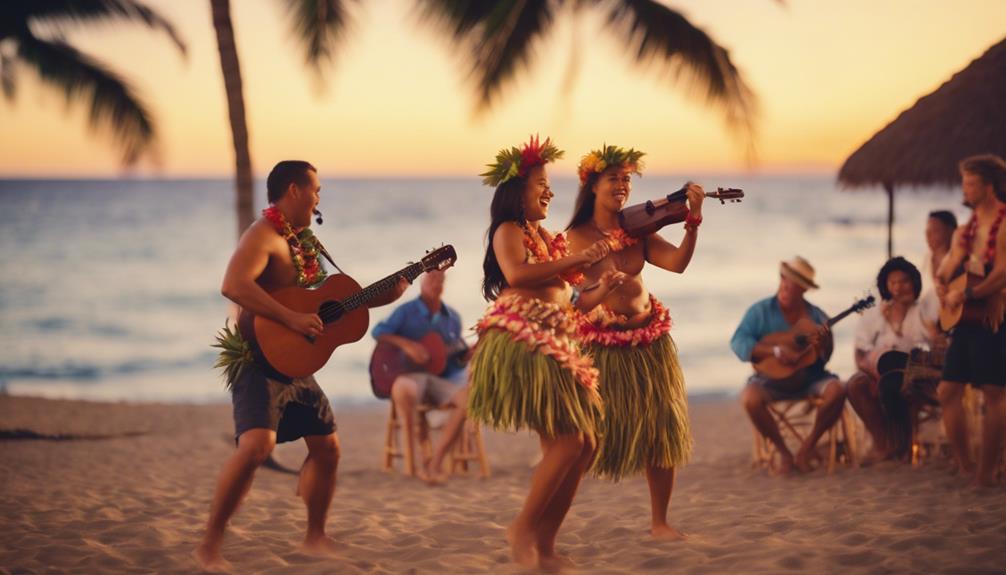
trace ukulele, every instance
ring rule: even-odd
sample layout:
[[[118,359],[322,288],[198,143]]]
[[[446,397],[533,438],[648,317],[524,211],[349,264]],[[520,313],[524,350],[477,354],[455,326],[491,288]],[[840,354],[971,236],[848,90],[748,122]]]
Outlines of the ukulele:
[[[249,343],[254,358],[271,375],[279,374],[288,378],[299,378],[309,376],[323,367],[338,346],[357,341],[365,335],[369,322],[368,302],[396,285],[399,277],[405,277],[410,283],[424,271],[447,269],[455,263],[457,257],[453,246],[446,245],[429,252],[422,259],[364,288],[348,275],[335,274],[326,279],[317,289],[294,287],[285,288],[269,293],[278,302],[297,312],[318,314],[325,326],[323,333],[316,337],[303,335],[274,320],[242,310],[239,320],[240,333]]]
[[[771,355],[759,361],[753,363],[754,368],[757,373],[767,378],[775,380],[783,380],[791,378],[817,361],[819,354],[819,344],[816,337],[818,325],[808,318],[803,317],[787,331],[771,333],[763,337],[759,343],[788,347],[798,353],[798,359],[792,364],[785,364],[779,359]],[[852,313],[859,313],[875,304],[875,299],[872,294],[859,300],[848,308],[826,322],[828,329]]]
[[[971,325],[980,325],[987,313],[987,301],[983,299],[970,299],[954,307],[950,307],[940,300],[939,323],[942,330],[947,331],[960,324]],[[948,291],[963,291],[967,286],[972,288],[984,280],[981,276],[968,272],[959,275],[948,284]]]
[[[688,215],[686,186],[676,191],[657,201],[648,200],[643,203],[627,207],[618,213],[619,224],[628,235],[634,238],[641,238],[655,232],[667,225],[684,221]],[[733,203],[739,203],[744,196],[744,192],[740,189],[731,188],[727,189],[720,188],[715,192],[704,192],[704,197],[718,199],[722,205],[729,201]]]

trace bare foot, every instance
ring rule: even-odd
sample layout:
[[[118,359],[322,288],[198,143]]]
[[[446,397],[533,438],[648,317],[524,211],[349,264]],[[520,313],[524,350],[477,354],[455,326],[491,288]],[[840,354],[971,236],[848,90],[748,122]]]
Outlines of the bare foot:
[[[572,569],[576,567],[575,563],[566,556],[555,554],[549,555],[540,555],[538,562],[540,569],[548,573],[558,573],[565,569]]]
[[[794,464],[797,470],[798,470],[802,473],[809,473],[813,471],[811,461],[817,458],[816,454],[808,450],[801,448],[798,452],[794,459]]]
[[[534,532],[530,530],[523,531],[518,529],[513,523],[506,531],[506,537],[507,541],[510,545],[512,558],[515,563],[525,567],[534,567],[538,562],[537,552],[534,543]]]
[[[892,454],[885,449],[874,447],[860,462],[860,466],[867,467],[882,462],[890,460],[893,456]]]
[[[447,475],[441,471],[438,466],[433,466],[432,461],[428,461],[423,464],[422,470],[417,475],[417,477],[424,481],[427,485],[432,486],[442,485],[447,483]]]
[[[338,555],[338,547],[336,542],[331,538],[325,535],[317,536],[307,537],[298,548],[299,551],[305,554],[317,557],[333,557]]]
[[[683,541],[688,539],[688,536],[684,533],[666,524],[654,526],[651,529],[651,535],[654,539],[665,540]]]
[[[232,572],[232,565],[222,557],[219,549],[211,550],[202,543],[193,550],[191,554],[198,566],[203,572],[214,573],[228,573]]]
[[[792,455],[788,453],[782,453],[780,456],[780,463],[778,467],[773,470],[773,474],[779,476],[789,476],[794,470],[794,460]]]

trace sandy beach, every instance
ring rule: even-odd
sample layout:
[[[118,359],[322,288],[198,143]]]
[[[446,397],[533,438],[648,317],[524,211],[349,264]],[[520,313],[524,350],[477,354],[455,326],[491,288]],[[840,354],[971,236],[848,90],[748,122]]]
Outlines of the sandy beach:
[[[649,502],[644,479],[635,478],[616,485],[587,478],[560,535],[559,546],[582,573],[858,572],[1006,573],[1001,551],[1006,548],[1006,489],[973,491],[937,461],[915,470],[899,464],[778,479],[750,466],[750,428],[736,400],[704,400],[691,406],[696,445],[694,462],[681,472],[671,505],[674,524],[691,536],[687,542],[654,542],[647,537]],[[196,573],[189,554],[201,533],[219,464],[230,453],[230,405],[182,405],[79,402],[0,396],[0,452],[3,464],[0,474],[0,573]],[[510,563],[502,532],[521,504],[537,449],[533,436],[486,433],[492,478],[456,477],[445,487],[427,487],[418,481],[378,469],[386,413],[382,405],[337,411],[343,456],[328,530],[344,546],[339,559],[318,560],[295,552],[306,518],[292,475],[261,469],[249,497],[232,522],[224,551],[239,573],[521,573]],[[275,455],[280,462],[297,468],[305,448],[299,443],[279,446]],[[32,433],[89,439],[10,439]]]

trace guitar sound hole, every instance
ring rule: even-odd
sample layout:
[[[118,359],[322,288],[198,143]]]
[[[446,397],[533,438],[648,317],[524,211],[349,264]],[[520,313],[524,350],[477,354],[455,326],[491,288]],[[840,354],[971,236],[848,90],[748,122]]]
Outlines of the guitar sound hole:
[[[329,324],[339,320],[345,313],[344,307],[338,302],[325,302],[320,306],[318,314],[319,316],[325,324]]]

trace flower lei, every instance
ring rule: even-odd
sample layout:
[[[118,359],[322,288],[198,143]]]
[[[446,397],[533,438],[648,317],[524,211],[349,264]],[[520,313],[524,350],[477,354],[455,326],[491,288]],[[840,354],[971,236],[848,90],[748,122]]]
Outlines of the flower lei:
[[[581,158],[578,168],[579,179],[581,184],[585,183],[592,173],[600,173],[609,167],[616,166],[622,166],[634,173],[641,175],[644,165],[640,158],[646,154],[633,148],[625,149],[617,146],[603,145],[601,149],[591,151]]]
[[[1002,207],[999,211],[990,229],[985,256],[985,260],[983,264],[987,265],[995,259],[996,243],[998,230],[1006,216],[1006,207]],[[965,231],[961,237],[961,244],[965,251],[970,254],[973,242],[977,234],[978,221],[973,213]]]
[[[497,154],[495,163],[486,165],[490,169],[481,175],[485,185],[496,187],[515,177],[526,177],[532,167],[544,165],[561,158],[564,152],[556,147],[548,137],[544,142],[539,142],[539,137],[536,135],[529,138],[529,142],[521,148],[514,147],[501,149]]]
[[[309,228],[304,228],[297,233],[275,205],[262,210],[263,217],[269,221],[277,232],[287,241],[296,273],[297,283],[299,287],[311,287],[323,281],[327,275],[318,258],[321,248],[321,243]]]
[[[476,330],[481,334],[490,329],[501,329],[510,333],[514,341],[522,342],[554,359],[575,376],[579,384],[592,391],[596,390],[599,374],[590,357],[582,354],[574,340],[568,335],[576,331],[576,322],[571,308],[533,298],[525,298],[515,295],[508,295],[499,298],[492,304],[476,326]]]
[[[608,244],[612,252],[617,252],[632,246],[638,243],[639,239],[631,237],[623,228],[618,227],[608,232],[601,231],[598,227],[598,230],[605,236],[605,240]]]
[[[649,345],[670,331],[673,323],[667,308],[651,294],[650,296],[651,308],[650,322],[646,326],[634,329],[622,330],[611,327],[614,325],[623,324],[629,320],[626,316],[617,314],[605,305],[600,305],[587,314],[581,314],[578,326],[577,335],[583,344],[598,344],[606,347],[617,346],[640,346]]]
[[[523,226],[524,235],[523,241],[526,251],[529,255],[528,263],[538,263],[558,260],[569,255],[570,251],[565,235],[561,233],[557,234],[553,237],[548,231],[543,228],[539,227],[539,233],[544,236],[547,248],[543,248],[540,242],[535,239],[529,227]],[[584,281],[585,277],[583,272],[573,269],[569,269],[559,274],[560,278],[572,285],[579,285]]]

